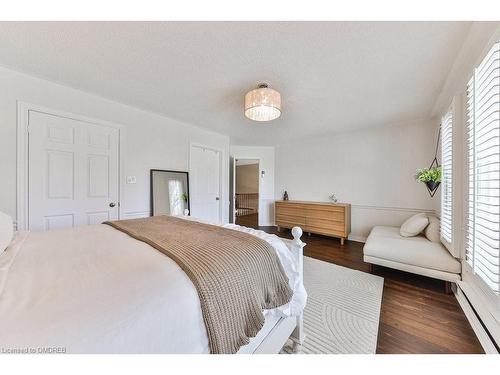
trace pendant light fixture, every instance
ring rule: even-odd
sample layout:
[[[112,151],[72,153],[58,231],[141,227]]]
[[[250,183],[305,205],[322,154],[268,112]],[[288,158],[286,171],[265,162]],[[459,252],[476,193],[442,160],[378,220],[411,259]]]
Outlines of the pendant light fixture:
[[[281,116],[281,97],[280,93],[268,87],[268,85],[264,83],[258,85],[258,88],[250,91],[245,95],[245,116],[251,120],[260,122],[271,121]]]

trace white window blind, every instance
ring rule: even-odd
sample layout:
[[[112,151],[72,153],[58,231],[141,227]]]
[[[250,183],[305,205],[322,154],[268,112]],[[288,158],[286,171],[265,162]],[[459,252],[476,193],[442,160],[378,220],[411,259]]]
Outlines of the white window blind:
[[[497,42],[474,72],[467,86],[466,116],[467,120],[467,153],[468,189],[466,211],[466,260],[472,271],[476,275],[498,296],[499,288],[500,252],[499,248],[500,240],[500,142],[500,43]]]
[[[452,199],[453,195],[452,174],[453,148],[453,108],[450,108],[448,112],[443,116],[441,123],[441,167],[442,175],[441,179],[442,183],[441,202],[441,241],[450,249],[452,245],[453,203]]]

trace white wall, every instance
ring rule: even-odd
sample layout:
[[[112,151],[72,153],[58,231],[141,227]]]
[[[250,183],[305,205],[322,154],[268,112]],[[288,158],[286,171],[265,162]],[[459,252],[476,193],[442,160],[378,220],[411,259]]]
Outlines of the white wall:
[[[229,137],[168,118],[111,101],[104,98],[0,67],[0,142],[0,173],[2,180],[0,191],[0,210],[16,217],[16,136],[17,100],[57,110],[115,123],[124,126],[124,152],[122,156],[124,174],[120,177],[124,192],[121,198],[122,218],[145,216],[149,213],[149,170],[152,168],[188,171],[189,145],[191,141],[223,150],[223,220],[227,223],[229,202],[228,185],[228,173]],[[137,184],[125,184],[125,178],[128,174],[137,176]]]
[[[281,199],[283,191],[287,190],[291,200],[328,201],[330,194],[335,193],[340,201],[352,204],[352,230],[350,238],[363,241],[375,225],[399,225],[408,217],[417,212],[434,212],[439,203],[439,194],[431,199],[424,185],[415,181],[414,176],[417,168],[428,167],[434,157],[437,133],[437,125],[435,121],[424,121],[339,134],[282,145],[276,146],[276,184],[275,199]]]
[[[260,175],[258,162],[257,164],[236,165],[236,193],[258,193],[259,189]]]
[[[236,159],[240,158],[251,159],[259,159],[259,225],[264,226],[274,225],[274,200],[275,184],[275,151],[274,147],[246,146],[231,145],[230,150],[230,154]],[[260,175],[263,171],[265,176]]]

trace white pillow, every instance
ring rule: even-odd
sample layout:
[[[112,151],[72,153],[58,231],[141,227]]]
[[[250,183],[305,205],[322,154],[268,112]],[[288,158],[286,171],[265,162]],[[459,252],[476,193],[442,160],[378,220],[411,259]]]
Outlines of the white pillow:
[[[424,232],[426,238],[432,242],[439,243],[441,242],[440,237],[440,220],[436,216],[430,215],[428,217],[429,223]]]
[[[13,223],[12,218],[8,215],[0,211],[0,256],[6,248],[7,248],[11,241],[13,236]]]
[[[426,227],[430,223],[426,213],[421,213],[413,216],[406,220],[402,225],[400,229],[400,235],[404,237],[410,237],[415,236],[421,233]]]

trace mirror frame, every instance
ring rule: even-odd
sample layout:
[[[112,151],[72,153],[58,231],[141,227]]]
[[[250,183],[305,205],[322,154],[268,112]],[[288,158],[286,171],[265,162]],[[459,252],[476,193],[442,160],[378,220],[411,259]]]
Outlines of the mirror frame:
[[[153,209],[154,201],[153,196],[154,198],[153,191],[153,176],[154,172],[162,172],[179,173],[184,174],[186,175],[187,187],[187,195],[188,197],[187,208],[189,211],[188,217],[189,216],[191,215],[190,204],[189,180],[189,172],[187,171],[168,170],[158,169],[150,169],[150,215],[152,218],[154,210]]]

